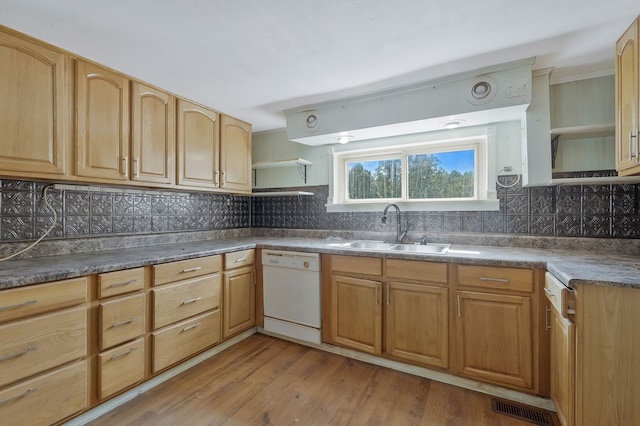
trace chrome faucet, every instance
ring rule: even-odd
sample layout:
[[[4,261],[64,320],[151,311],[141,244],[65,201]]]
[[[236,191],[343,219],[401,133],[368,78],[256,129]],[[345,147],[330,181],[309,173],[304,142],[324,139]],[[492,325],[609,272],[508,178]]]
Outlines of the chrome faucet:
[[[395,208],[397,215],[397,226],[396,243],[401,243],[405,237],[407,233],[407,229],[402,230],[401,225],[401,212],[399,207],[394,203],[389,203],[384,207],[383,214],[381,221],[385,225],[387,222],[387,213],[389,208],[391,207]]]

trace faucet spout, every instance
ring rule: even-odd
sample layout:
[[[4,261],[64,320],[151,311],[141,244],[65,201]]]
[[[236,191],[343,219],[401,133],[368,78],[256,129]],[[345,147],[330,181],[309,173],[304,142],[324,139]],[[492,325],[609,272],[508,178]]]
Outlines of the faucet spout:
[[[386,224],[387,220],[387,215],[389,208],[393,207],[395,209],[397,216],[397,224],[396,239],[396,243],[401,243],[405,237],[407,233],[408,229],[402,229],[401,222],[401,213],[400,209],[397,204],[393,203],[388,203],[384,208],[381,220],[382,224]]]

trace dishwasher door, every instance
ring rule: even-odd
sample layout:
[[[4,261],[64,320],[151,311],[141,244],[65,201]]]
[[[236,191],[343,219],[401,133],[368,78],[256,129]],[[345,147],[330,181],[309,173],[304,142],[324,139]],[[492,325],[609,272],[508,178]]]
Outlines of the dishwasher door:
[[[274,332],[303,340],[309,340],[308,336],[314,336],[310,339],[315,343],[319,342],[321,322],[321,307],[319,255],[314,253],[306,253],[263,250],[263,295],[265,326],[265,330]]]

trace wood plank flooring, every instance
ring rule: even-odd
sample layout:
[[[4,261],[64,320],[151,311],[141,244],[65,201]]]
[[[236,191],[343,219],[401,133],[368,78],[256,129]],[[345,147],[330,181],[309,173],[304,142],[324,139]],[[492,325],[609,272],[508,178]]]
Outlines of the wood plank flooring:
[[[340,356],[260,334],[256,334],[93,421],[90,425],[291,425],[415,425],[532,426],[530,423],[492,412],[490,396]]]

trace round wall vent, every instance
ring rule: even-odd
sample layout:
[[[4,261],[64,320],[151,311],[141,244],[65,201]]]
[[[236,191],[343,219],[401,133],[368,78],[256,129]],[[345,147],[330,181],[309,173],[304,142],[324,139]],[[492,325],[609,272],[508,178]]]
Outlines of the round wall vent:
[[[469,102],[474,105],[482,105],[487,103],[494,99],[498,91],[498,85],[496,81],[489,76],[481,76],[473,79],[466,93],[466,97]]]
[[[314,112],[310,112],[306,114],[305,121],[305,126],[311,131],[315,131],[319,128],[320,122],[320,121],[319,117],[315,111]]]

